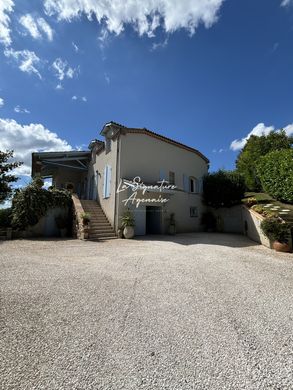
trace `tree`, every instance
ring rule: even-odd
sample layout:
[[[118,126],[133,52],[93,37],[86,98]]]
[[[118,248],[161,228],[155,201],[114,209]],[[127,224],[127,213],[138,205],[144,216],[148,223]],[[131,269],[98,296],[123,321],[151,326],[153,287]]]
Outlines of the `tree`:
[[[245,185],[243,177],[237,172],[220,170],[220,171],[206,175],[203,180],[203,194],[204,200],[207,205],[215,208],[224,207],[230,207],[234,205],[239,204],[244,196],[245,190]]]
[[[267,135],[259,136],[251,135],[246,144],[238,156],[236,163],[236,167],[238,172],[243,175],[247,189],[251,191],[261,191],[262,187],[259,176],[257,172],[257,166],[261,158],[270,152],[278,150],[289,149],[293,146],[293,137],[289,137],[284,130],[276,132],[271,132]]]
[[[293,149],[288,149],[286,150],[274,151],[268,154],[261,158],[257,168],[258,173],[263,189],[270,195],[276,199],[284,202],[293,203]]]
[[[10,173],[13,170],[23,164],[21,163],[23,162],[9,162],[10,159],[13,158],[13,150],[8,150],[4,152],[0,150],[0,203],[4,202],[11,194],[13,190],[11,186],[11,183],[15,182],[19,179],[18,178],[17,176]]]

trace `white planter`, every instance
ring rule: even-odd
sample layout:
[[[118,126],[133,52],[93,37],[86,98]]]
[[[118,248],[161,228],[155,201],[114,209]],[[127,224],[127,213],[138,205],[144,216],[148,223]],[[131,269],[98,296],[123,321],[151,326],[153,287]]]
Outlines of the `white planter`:
[[[134,237],[134,228],[131,226],[126,226],[123,231],[123,234],[126,239],[130,239]]]

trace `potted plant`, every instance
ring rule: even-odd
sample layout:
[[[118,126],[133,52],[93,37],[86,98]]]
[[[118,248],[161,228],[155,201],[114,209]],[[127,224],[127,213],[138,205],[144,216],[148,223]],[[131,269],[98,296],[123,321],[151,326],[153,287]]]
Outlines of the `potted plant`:
[[[281,252],[290,252],[289,239],[290,228],[288,224],[284,222],[279,218],[274,217],[264,219],[261,223],[261,229],[263,232],[273,243],[272,245],[275,250]]]
[[[133,214],[129,211],[129,210],[125,212],[121,218],[121,225],[123,229],[123,234],[126,239],[130,239],[134,237],[134,230],[135,222]]]
[[[85,226],[89,225],[90,221],[90,214],[85,212],[81,214],[81,218],[82,220],[83,226]]]
[[[169,224],[168,233],[171,235],[175,235],[176,233],[176,229],[175,214],[173,213],[170,214]]]
[[[57,216],[55,219],[56,224],[60,232],[60,236],[63,238],[66,237],[67,233],[67,219],[63,216]]]

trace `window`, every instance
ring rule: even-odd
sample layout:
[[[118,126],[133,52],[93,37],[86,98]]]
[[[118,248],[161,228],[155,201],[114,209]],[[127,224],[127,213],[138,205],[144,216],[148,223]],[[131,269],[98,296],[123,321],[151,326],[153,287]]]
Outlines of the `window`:
[[[103,198],[109,198],[111,194],[111,190],[110,192],[111,186],[111,166],[107,165],[106,165],[104,169],[104,173],[103,190]]]
[[[105,149],[106,153],[109,153],[111,150],[111,139],[107,137],[106,136],[105,143]]]
[[[175,173],[171,171],[169,173],[169,184],[171,185],[175,185]]]
[[[190,177],[189,180],[189,192],[192,193],[198,193],[199,191],[198,180],[196,178],[192,177]]]
[[[190,217],[198,217],[198,211],[197,207],[190,207]]]

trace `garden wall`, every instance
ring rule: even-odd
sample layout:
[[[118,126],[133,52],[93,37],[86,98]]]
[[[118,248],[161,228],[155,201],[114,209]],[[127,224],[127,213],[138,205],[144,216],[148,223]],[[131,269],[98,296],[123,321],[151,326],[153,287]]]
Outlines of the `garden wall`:
[[[243,225],[242,212],[242,206],[237,205],[229,208],[209,209],[216,216],[217,222],[217,229],[221,232],[228,233],[243,234],[244,228],[243,230],[244,223]]]
[[[59,208],[53,208],[48,210],[45,216],[42,217],[36,225],[28,227],[21,235],[25,237],[59,237],[60,233],[55,221],[55,217],[62,216],[67,217],[68,213],[68,208],[63,208],[57,207]]]
[[[271,243],[269,239],[265,236],[261,230],[260,226],[261,222],[265,219],[261,215],[248,208],[244,206],[242,206],[243,226],[243,233],[252,240],[257,242],[269,248],[271,248]]]

